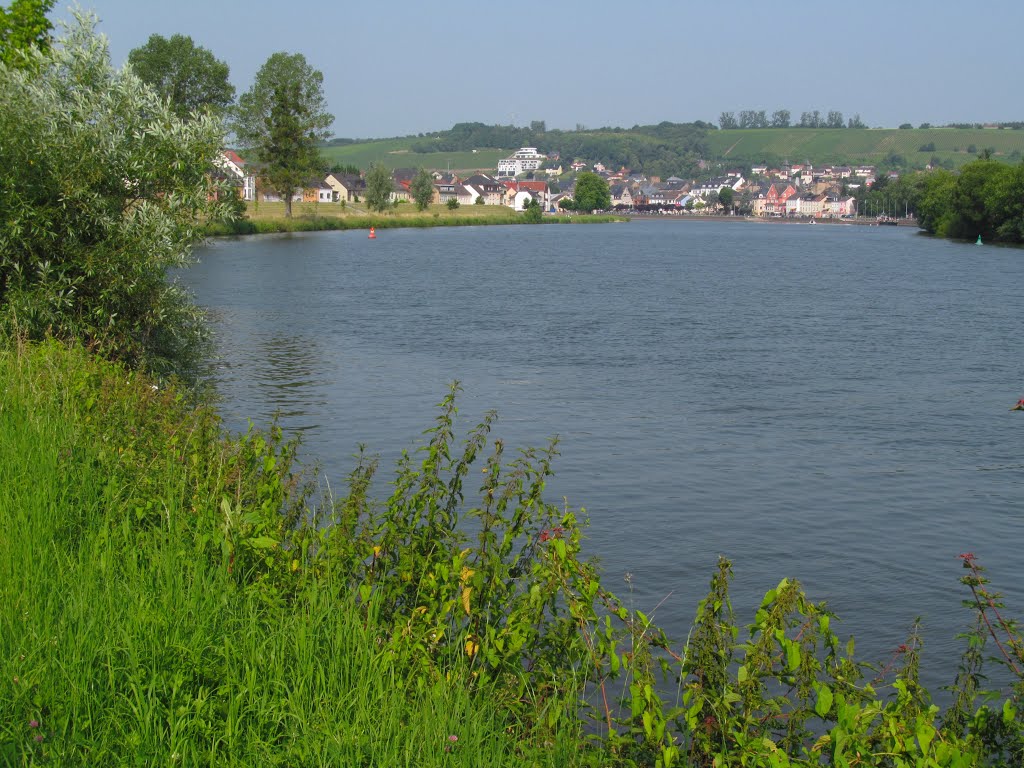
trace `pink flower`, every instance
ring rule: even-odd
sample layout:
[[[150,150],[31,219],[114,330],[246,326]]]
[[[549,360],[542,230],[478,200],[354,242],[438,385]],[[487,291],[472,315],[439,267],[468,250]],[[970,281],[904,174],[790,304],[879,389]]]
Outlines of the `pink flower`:
[[[458,736],[453,734],[448,736],[448,741],[453,743],[458,741]]]
[[[29,727],[34,729],[39,727],[39,723],[38,721],[33,719],[29,723]]]

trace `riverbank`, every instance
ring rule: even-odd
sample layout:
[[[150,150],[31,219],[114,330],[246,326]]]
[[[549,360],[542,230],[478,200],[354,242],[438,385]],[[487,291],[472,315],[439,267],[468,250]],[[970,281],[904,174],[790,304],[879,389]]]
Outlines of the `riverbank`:
[[[411,206],[403,205],[385,213],[371,213],[358,204],[344,207],[332,204],[294,203],[292,218],[285,217],[283,203],[250,204],[242,218],[227,222],[211,222],[205,225],[205,234],[212,237],[221,236],[362,229],[419,228],[465,226],[492,226],[526,224],[524,214],[503,206],[465,206],[452,210],[443,205],[433,205],[423,212],[415,211]],[[544,214],[540,224],[579,224],[625,222],[627,217],[611,214],[584,215],[574,214]]]
[[[0,556],[0,765],[162,765],[275,766],[294,765],[541,766],[547,768],[575,765],[580,734],[567,716],[540,741],[508,720],[498,687],[477,678],[465,654],[444,672],[418,667],[402,642],[394,642],[380,600],[359,601],[344,570],[316,567],[297,538],[286,541],[296,510],[315,511],[289,446],[274,430],[232,438],[222,434],[216,412],[80,350],[49,343],[17,348],[0,346]]]
[[[316,494],[278,430],[225,437],[215,411],[81,350],[53,343],[0,348],[0,527],[0,629],[0,764],[109,765],[132,757],[139,764],[505,766],[667,766],[746,763],[752,765],[880,764],[894,754],[905,764],[966,768],[1024,752],[1017,694],[1005,694],[991,706],[974,704],[980,660],[956,677],[959,699],[943,716],[917,680],[920,646],[916,628],[871,685],[830,627],[831,614],[788,578],[767,593],[742,642],[729,599],[730,564],[722,559],[685,644],[672,643],[645,613],[626,607],[602,585],[597,568],[581,558],[582,529],[570,511],[540,499],[555,449],[525,451],[506,464],[500,439],[485,455],[491,416],[462,440],[454,434],[455,391],[445,398],[425,444],[399,464],[392,497],[376,503],[367,494],[377,463],[363,455],[337,497]],[[1019,633],[992,608],[982,570],[972,555],[962,555],[981,618],[999,625],[970,635],[979,650],[989,631],[1014,671],[1023,661]],[[463,500],[463,478],[482,477],[481,500]],[[478,541],[463,532],[472,523],[483,527]]]

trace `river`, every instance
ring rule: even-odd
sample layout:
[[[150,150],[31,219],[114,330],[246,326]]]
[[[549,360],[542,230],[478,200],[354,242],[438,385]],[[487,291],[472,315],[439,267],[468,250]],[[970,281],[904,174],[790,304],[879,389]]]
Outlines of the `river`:
[[[490,407],[501,415],[495,434],[511,446],[540,445],[557,433],[561,452],[549,497],[586,509],[591,521],[587,549],[599,557],[610,586],[665,626],[682,639],[720,553],[735,562],[734,605],[748,619],[762,594],[784,576],[801,580],[813,599],[827,599],[840,618],[839,633],[857,636],[858,657],[885,661],[918,615],[924,624],[924,680],[933,686],[951,683],[969,612],[961,608],[959,552],[975,552],[1016,616],[1024,616],[1024,594],[1017,545],[1021,541],[1024,413],[1008,410],[1024,393],[1024,252],[927,239],[906,228],[636,221],[621,225],[447,228],[361,232],[314,233],[214,241],[199,251],[200,262],[183,277],[214,318],[220,356],[214,375],[228,425],[237,430],[280,414],[282,426],[303,436],[304,455],[319,461],[333,488],[339,487],[360,442],[390,463],[402,449],[419,445],[450,380],[461,380],[460,417],[468,428]]]

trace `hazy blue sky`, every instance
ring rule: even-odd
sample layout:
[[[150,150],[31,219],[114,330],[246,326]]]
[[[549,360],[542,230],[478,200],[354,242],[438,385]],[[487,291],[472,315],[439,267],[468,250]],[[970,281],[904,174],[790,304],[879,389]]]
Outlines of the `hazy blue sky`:
[[[81,7],[97,14],[117,67],[152,34],[186,34],[230,65],[232,81],[240,93],[248,89],[258,68],[274,51],[300,52],[324,74],[324,87],[338,137],[382,137],[446,129],[462,121],[524,125],[543,119],[549,128],[620,126],[658,122],[717,121],[721,111],[789,109],[796,121],[802,111],[837,109],[848,118],[858,112],[869,126],[1024,119],[1023,0],[995,0],[970,3],[947,0],[854,0],[847,2],[664,1],[660,3],[594,0],[487,3],[480,0],[275,2],[260,0],[81,0]],[[53,17],[66,19],[69,7],[63,4]]]

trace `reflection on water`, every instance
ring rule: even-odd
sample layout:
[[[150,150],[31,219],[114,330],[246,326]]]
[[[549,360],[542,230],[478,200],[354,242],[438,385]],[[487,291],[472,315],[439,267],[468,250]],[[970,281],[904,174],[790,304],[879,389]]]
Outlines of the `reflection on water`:
[[[330,382],[325,373],[324,359],[326,354],[312,335],[254,331],[248,335],[244,345],[229,345],[228,341],[235,334],[225,333],[227,320],[222,318],[218,323],[220,356],[210,375],[211,382],[224,393],[227,383],[254,406],[247,416],[262,425],[275,418],[289,433],[301,434],[319,429],[330,404],[328,392]],[[231,407],[226,404],[224,410],[231,412]]]
[[[319,361],[325,355],[311,336],[270,334],[261,336],[254,340],[254,348],[262,354],[262,365],[254,366],[257,372],[256,384],[259,397],[270,405],[298,431],[314,429],[318,426],[328,402],[322,390],[324,382],[316,376]],[[306,418],[313,419],[311,423],[296,423]]]

